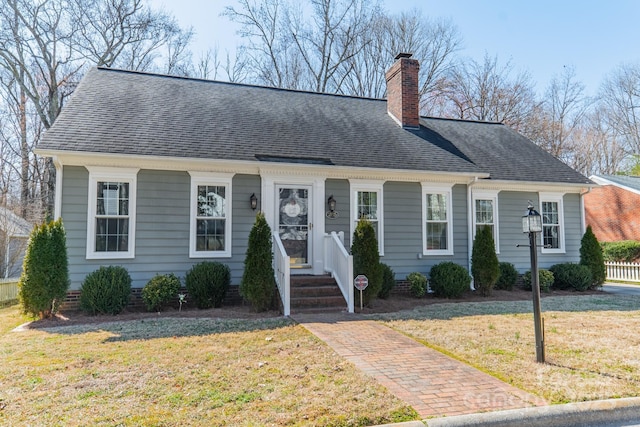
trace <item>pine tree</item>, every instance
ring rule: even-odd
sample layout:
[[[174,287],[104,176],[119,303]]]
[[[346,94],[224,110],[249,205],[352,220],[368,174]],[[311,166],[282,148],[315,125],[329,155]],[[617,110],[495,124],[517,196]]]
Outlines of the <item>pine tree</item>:
[[[500,272],[499,265],[499,261],[496,254],[494,241],[490,227],[484,226],[477,233],[473,244],[472,255],[472,275],[474,279],[474,285],[481,295],[486,296],[490,296],[494,286],[498,279]]]
[[[23,263],[23,271],[19,280],[19,297],[24,313],[42,318],[48,318],[55,314],[64,300],[69,286],[68,259],[66,245],[66,237],[61,218],[34,228],[31,234]]]
[[[382,287],[382,280],[383,272],[379,260],[379,254],[377,240],[375,235],[375,231],[370,221],[364,219],[360,219],[355,229],[351,251],[353,256],[353,262],[354,278],[359,275],[365,275],[368,280],[368,286],[363,292],[363,305],[367,305],[373,298],[377,297]],[[357,304],[359,305],[359,298],[360,292],[356,291]]]
[[[273,267],[272,263],[273,259],[272,246],[272,237],[271,230],[265,219],[264,213],[260,212],[256,215],[256,220],[250,232],[243,276],[239,289],[240,295],[248,301],[256,311],[265,311],[271,308],[276,287]]]
[[[587,266],[591,270],[593,281],[592,287],[600,286],[605,282],[606,276],[606,270],[602,248],[591,228],[589,225],[581,240],[580,255],[580,264]]]

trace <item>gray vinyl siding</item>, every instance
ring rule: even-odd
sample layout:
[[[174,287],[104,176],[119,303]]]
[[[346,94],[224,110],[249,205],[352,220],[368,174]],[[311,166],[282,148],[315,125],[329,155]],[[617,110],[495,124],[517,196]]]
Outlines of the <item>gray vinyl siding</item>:
[[[336,202],[336,210],[338,217],[333,219],[325,218],[325,232],[327,233],[344,231],[345,246],[349,252],[351,243],[350,228],[350,197],[349,193],[350,189],[349,180],[328,179],[325,182],[325,202],[332,194]],[[324,205],[325,210],[328,210],[328,205]]]
[[[174,273],[182,278],[193,265],[206,260],[220,262],[228,265],[232,273],[232,285],[239,284],[242,274],[249,232],[254,221],[256,212],[250,210],[249,196],[255,192],[259,199],[260,180],[259,176],[235,175],[232,182],[232,256],[228,258],[189,258],[190,196],[190,175],[186,172],[139,170],[137,177],[137,204],[135,258],[120,260],[86,260],[87,223],[88,171],[82,167],[65,167],[63,174],[62,215],[66,230],[71,284],[71,290],[79,289],[85,276],[102,265],[120,265],[127,268],[132,279],[132,287],[143,288],[147,281],[156,274]]]
[[[513,192],[503,191],[498,194],[499,236],[499,252],[498,257],[501,262],[511,262],[519,272],[523,273],[530,269],[530,255],[528,234],[522,233],[522,217],[527,210],[527,201],[531,200],[536,208],[539,209],[539,197],[538,193]],[[538,257],[539,267],[547,269],[556,263],[571,262],[579,262],[579,251],[582,234],[580,207],[580,196],[576,194],[565,194],[563,198],[564,218],[565,253],[555,254],[543,254],[538,247]],[[542,242],[538,233],[537,239],[538,245]]]
[[[453,186],[452,195],[453,223],[453,236],[454,254],[446,256],[429,256],[423,255],[422,220],[422,189],[420,183],[389,182],[384,183],[384,255],[381,260],[393,269],[397,280],[404,280],[409,273],[417,271],[427,275],[433,265],[445,261],[453,261],[465,267],[468,266],[467,214],[466,201],[466,186],[462,185]]]

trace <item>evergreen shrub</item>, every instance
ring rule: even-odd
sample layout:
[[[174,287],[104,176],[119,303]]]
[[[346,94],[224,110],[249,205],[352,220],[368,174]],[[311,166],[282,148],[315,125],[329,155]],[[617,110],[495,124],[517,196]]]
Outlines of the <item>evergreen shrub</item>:
[[[271,308],[276,290],[276,285],[273,268],[272,237],[271,230],[267,222],[263,213],[259,212],[249,235],[248,246],[245,258],[245,265],[243,274],[239,289],[240,295],[250,303],[254,310],[259,311],[265,311]]]
[[[491,229],[490,227],[486,226],[477,231],[473,244],[472,253],[472,265],[471,270],[476,290],[483,296],[490,296],[494,286],[498,279],[500,272],[498,259],[495,250],[495,246]]]
[[[513,264],[508,262],[500,262],[499,265],[500,273],[497,281],[495,285],[496,289],[507,290],[512,290],[519,276],[518,272]]]
[[[194,301],[197,308],[202,309],[206,309],[214,307],[220,307],[226,294],[230,285],[230,270],[228,266],[218,262],[204,261],[193,266],[187,273],[185,279],[185,285],[190,298]]]
[[[48,318],[55,314],[64,300],[69,286],[68,259],[66,245],[66,237],[62,220],[58,219],[34,228],[31,234],[23,262],[23,270],[18,283],[19,292],[18,296],[24,313],[35,317]]]
[[[550,269],[554,277],[553,286],[558,289],[573,289],[579,291],[584,291],[588,289],[592,286],[593,280],[591,270],[585,265],[570,263],[562,263],[552,266]]]
[[[433,266],[430,271],[430,286],[435,296],[449,298],[460,298],[466,291],[470,289],[471,278],[465,268],[453,262],[443,262]]]
[[[422,273],[416,272],[412,272],[407,276],[407,280],[410,285],[410,292],[413,297],[419,298],[424,296],[426,292],[427,288],[427,284],[428,280]]]
[[[163,306],[176,299],[181,285],[180,279],[171,273],[163,275],[159,274],[153,277],[144,287],[141,294],[143,300],[148,311],[160,311]]]
[[[592,282],[589,286],[589,288],[594,288],[600,286],[605,282],[606,276],[606,269],[602,248],[592,230],[591,226],[588,226],[586,231],[581,240],[580,255],[580,264],[589,268],[592,278]]]
[[[391,268],[387,264],[381,263],[380,264],[382,271],[382,284],[379,294],[378,292],[378,297],[382,299],[386,299],[389,297],[392,290],[396,286],[395,274]]]
[[[382,269],[380,265],[379,258],[378,243],[375,235],[375,231],[370,221],[363,218],[359,220],[353,235],[351,251],[353,258],[353,268],[354,278],[360,275],[365,275],[368,279],[368,286],[362,293],[363,305],[368,305],[372,298],[377,297],[382,285]],[[360,304],[360,292],[356,292],[356,305]]]
[[[80,309],[85,312],[91,315],[102,314],[110,314],[115,315],[121,312],[126,307],[129,302],[131,293],[131,279],[126,269],[121,266],[101,266],[99,269],[87,275],[81,287],[80,301]]]
[[[546,269],[539,269],[539,286],[541,291],[548,292],[550,291],[550,287],[554,284],[554,276],[552,272]],[[525,290],[532,290],[532,280],[531,271],[526,271],[522,277]]]

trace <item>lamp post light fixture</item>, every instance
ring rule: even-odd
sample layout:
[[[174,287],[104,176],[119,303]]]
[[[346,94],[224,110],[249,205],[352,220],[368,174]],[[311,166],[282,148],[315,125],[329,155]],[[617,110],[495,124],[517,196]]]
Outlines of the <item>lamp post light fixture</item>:
[[[532,202],[528,201],[528,210],[522,218],[523,233],[529,233],[529,241],[531,265],[531,282],[533,298],[533,308],[536,346],[536,359],[538,363],[545,363],[544,336],[543,325],[541,315],[540,297],[539,276],[536,241],[536,233],[542,232],[542,222],[541,215],[535,210]]]
[[[252,194],[250,197],[250,206],[252,210],[256,210],[257,206],[257,202],[258,200],[255,194],[256,193],[252,193]]]

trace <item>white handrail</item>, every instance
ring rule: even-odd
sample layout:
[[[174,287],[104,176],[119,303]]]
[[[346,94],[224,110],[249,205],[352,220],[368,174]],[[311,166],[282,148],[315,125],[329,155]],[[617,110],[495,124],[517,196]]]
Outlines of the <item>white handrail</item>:
[[[344,233],[331,232],[331,234],[325,234],[324,244],[325,260],[325,271],[331,274],[336,281],[347,303],[348,313],[354,313],[354,294],[352,282],[353,282],[353,257],[349,254],[344,246]]]
[[[274,251],[273,263],[275,278],[280,294],[283,305],[283,313],[286,317],[290,315],[290,257],[287,255],[279,235],[274,233],[273,236],[273,253]]]

